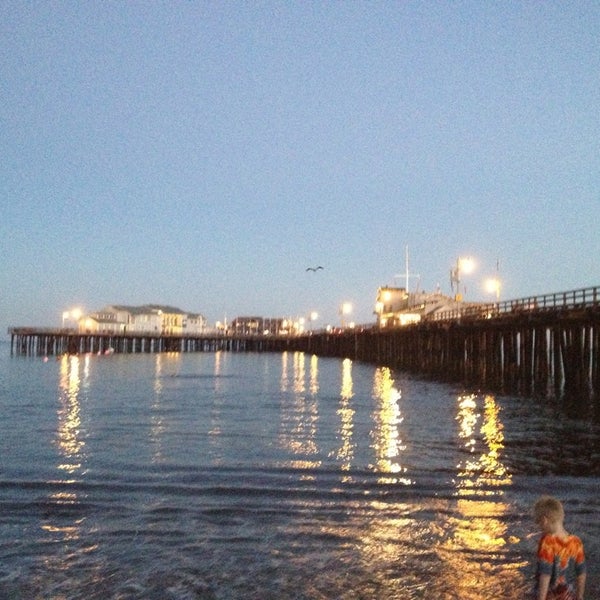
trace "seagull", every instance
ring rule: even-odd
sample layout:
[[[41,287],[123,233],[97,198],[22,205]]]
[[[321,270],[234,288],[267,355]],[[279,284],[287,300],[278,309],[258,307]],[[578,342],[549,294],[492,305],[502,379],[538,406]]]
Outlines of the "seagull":
[[[309,271],[315,272],[319,270],[323,270],[325,268],[321,266],[316,266],[318,267],[310,267],[306,268],[307,273]]]

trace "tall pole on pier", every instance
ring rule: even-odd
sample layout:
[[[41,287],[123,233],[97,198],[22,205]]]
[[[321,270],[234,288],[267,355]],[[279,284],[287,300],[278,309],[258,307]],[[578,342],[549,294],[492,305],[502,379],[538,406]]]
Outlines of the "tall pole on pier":
[[[406,293],[409,293],[409,281],[410,277],[416,277],[417,279],[421,278],[419,274],[410,273],[409,264],[409,255],[408,244],[405,247],[405,271],[404,275],[405,283],[405,287]],[[395,280],[402,277],[401,273],[394,276],[394,284]],[[417,287],[418,289],[418,284]]]

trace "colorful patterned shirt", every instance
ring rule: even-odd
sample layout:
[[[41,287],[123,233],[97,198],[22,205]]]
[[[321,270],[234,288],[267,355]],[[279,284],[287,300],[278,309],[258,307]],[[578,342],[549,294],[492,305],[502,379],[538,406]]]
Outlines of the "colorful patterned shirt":
[[[549,590],[554,590],[559,586],[567,586],[573,592],[575,579],[586,571],[585,557],[583,545],[579,537],[571,535],[564,539],[556,535],[546,534],[539,541],[537,556],[537,581],[540,575],[551,575]]]

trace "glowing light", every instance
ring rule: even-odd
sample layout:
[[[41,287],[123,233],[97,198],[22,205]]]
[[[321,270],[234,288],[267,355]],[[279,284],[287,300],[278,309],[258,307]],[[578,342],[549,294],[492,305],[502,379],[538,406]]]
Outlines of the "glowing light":
[[[471,274],[475,270],[476,264],[473,258],[469,257],[462,257],[458,259],[458,266],[462,274]]]
[[[343,302],[340,308],[341,322],[341,324],[342,330],[345,326],[345,317],[351,313],[353,308],[351,303],[349,302]]]
[[[83,310],[80,308],[73,308],[62,313],[62,326],[64,329],[65,321],[70,320],[77,322],[79,321],[83,314]]]
[[[450,282],[453,290],[455,290],[456,296],[456,300],[458,301],[462,300],[461,285],[461,276],[470,274],[475,270],[476,264],[475,260],[470,257],[459,257],[456,261],[456,266],[450,271]]]
[[[496,295],[496,298],[499,298],[501,285],[500,280],[496,278],[488,278],[485,282],[485,289],[488,293]]]

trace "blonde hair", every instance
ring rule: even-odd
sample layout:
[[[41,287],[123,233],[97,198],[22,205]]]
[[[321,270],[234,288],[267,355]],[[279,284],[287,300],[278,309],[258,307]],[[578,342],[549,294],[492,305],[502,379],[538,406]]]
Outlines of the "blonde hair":
[[[557,499],[551,496],[541,496],[536,502],[534,506],[534,515],[536,522],[539,522],[542,517],[546,517],[550,522],[555,523],[561,521],[564,517],[564,509],[562,503]]]

